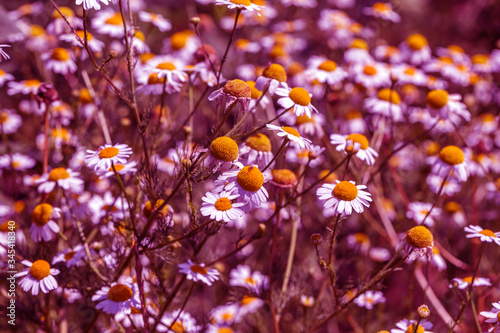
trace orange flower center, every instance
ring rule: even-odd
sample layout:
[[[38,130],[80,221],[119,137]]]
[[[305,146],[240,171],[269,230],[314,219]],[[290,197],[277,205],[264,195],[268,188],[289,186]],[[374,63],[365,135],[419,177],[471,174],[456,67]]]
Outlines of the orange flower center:
[[[30,276],[38,280],[41,280],[46,277],[50,275],[50,265],[47,261],[43,260],[38,260],[34,262],[30,268],[29,272]]]
[[[389,89],[385,88],[387,89],[382,89],[378,92],[377,97],[381,100],[387,101],[393,104],[399,105],[401,101],[400,97],[398,93],[391,89]]]
[[[428,45],[427,39],[422,35],[420,34],[412,34],[406,40],[410,48],[414,50],[419,50]]]
[[[65,179],[69,178],[70,176],[66,169],[62,167],[60,167],[53,169],[49,174],[49,181],[57,182],[58,180]]]
[[[98,155],[100,159],[109,158],[111,158],[117,156],[119,152],[119,149],[114,147],[108,147],[101,149]]]
[[[355,133],[350,135],[346,138],[346,141],[351,140],[354,142],[352,143],[358,143],[362,146],[360,148],[364,150],[368,149],[369,143],[368,139],[364,135]]]
[[[259,190],[262,186],[264,182],[264,177],[261,171],[257,167],[251,166],[247,166],[240,170],[237,176],[237,181],[240,186],[245,190],[250,192],[254,192]]]
[[[75,253],[74,251],[72,251],[68,252],[68,253],[64,255],[65,260],[68,261],[72,259],[74,257]]]
[[[175,50],[179,50],[185,47],[187,40],[192,34],[192,32],[188,30],[184,30],[186,31],[181,31],[173,34],[170,38],[172,48]]]
[[[462,150],[458,147],[451,145],[446,147],[445,147],[440,151],[439,156],[442,161],[450,165],[455,165],[460,164],[464,162],[464,155]]]
[[[328,72],[332,72],[336,70],[337,66],[337,65],[334,61],[330,60],[328,60],[322,63],[318,66],[318,69]]]
[[[107,296],[108,300],[110,300],[116,302],[122,302],[130,299],[133,295],[133,291],[128,286],[121,284],[117,284],[113,286],[112,286],[108,292]]]
[[[262,91],[261,91],[256,88],[255,87],[255,81],[246,81],[246,82],[249,87],[251,91],[251,98],[253,99],[257,99],[261,97],[262,93]]]
[[[356,199],[358,192],[357,186],[347,181],[343,181],[339,183],[338,183],[333,190],[333,193],[335,197],[343,201],[351,201],[355,199]]]
[[[176,68],[176,66],[172,63],[161,63],[155,67],[158,69],[167,70],[175,70]]]
[[[275,79],[281,82],[286,82],[287,78],[286,71],[281,65],[274,63],[267,67],[263,70],[263,76],[271,79]]]
[[[258,151],[269,152],[271,151],[271,143],[269,139],[266,135],[259,133],[258,133],[249,137],[245,142],[246,145],[253,149]]]
[[[114,15],[108,18],[105,22],[107,24],[118,26],[123,24],[123,22],[121,14],[117,13],[114,14]]]
[[[299,138],[301,137],[298,131],[290,127],[286,126],[280,128],[289,134],[293,135]]]
[[[288,169],[276,169],[272,170],[273,181],[279,184],[284,185],[292,185],[296,184],[297,180],[295,173]]]
[[[231,209],[232,207],[231,201],[228,198],[224,197],[222,198],[220,198],[215,202],[214,207],[219,211],[226,211]]]
[[[354,48],[367,50],[369,49],[367,44],[364,40],[357,38],[353,40],[350,45],[350,48]]]
[[[377,73],[377,69],[373,66],[369,65],[366,65],[363,70],[363,73],[366,75],[372,76],[376,74]]]
[[[32,220],[32,222],[36,224],[37,226],[42,227],[46,224],[47,224],[50,219],[52,213],[53,207],[52,205],[46,203],[42,203],[42,204],[37,205],[34,209],[31,216]]]
[[[434,243],[433,240],[433,236],[431,232],[427,228],[423,226],[416,226],[408,231],[407,236],[407,241],[410,245],[414,247],[419,248],[433,247]]]
[[[438,89],[430,91],[427,95],[427,103],[431,108],[435,109],[439,109],[445,106],[448,102],[448,92],[444,90],[443,90]]]
[[[208,274],[208,270],[206,268],[199,265],[192,265],[190,268],[192,272],[199,274],[205,275]]]
[[[233,2],[231,3],[242,5],[249,6],[251,5],[251,1],[249,0],[230,0],[230,2]]]
[[[485,229],[479,232],[479,233],[486,236],[494,238],[498,238],[497,237],[494,232],[488,229]]]
[[[232,139],[228,137],[223,136],[216,139],[211,143],[210,148],[210,154],[215,158],[222,161],[227,162],[233,161],[237,159],[239,155],[239,149],[237,143]]]
[[[85,35],[84,31],[80,30],[78,32],[77,30],[77,34],[83,41],[85,37]],[[93,35],[89,32],[87,32],[87,40],[90,41],[93,39]]]
[[[289,93],[289,98],[296,104],[298,104],[303,106],[307,106],[311,103],[311,98],[308,92],[304,89],[299,87],[294,87]]]

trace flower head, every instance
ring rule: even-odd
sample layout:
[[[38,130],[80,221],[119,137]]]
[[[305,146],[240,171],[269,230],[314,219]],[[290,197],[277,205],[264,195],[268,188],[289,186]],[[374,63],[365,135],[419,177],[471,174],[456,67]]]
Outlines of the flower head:
[[[354,149],[354,146],[357,142],[359,145],[359,150],[355,154],[355,156],[369,165],[373,165],[378,154],[373,148],[369,147],[369,143],[368,139],[364,135],[357,133],[352,133],[354,134],[347,135],[331,134],[330,139],[332,144],[337,145],[336,150],[339,151],[344,151],[348,153],[348,149],[351,145]]]
[[[33,211],[31,216],[32,224],[30,230],[31,236],[34,241],[38,242],[42,239],[47,242],[52,239],[52,233],[58,233],[60,230],[59,225],[53,220],[61,217],[61,208],[56,208],[51,205],[47,203],[43,203],[36,206]]]
[[[434,246],[434,242],[432,233],[424,226],[416,226],[409,230],[403,240],[402,251],[408,256],[407,260],[414,260],[419,257],[426,256],[429,260],[432,255]]]
[[[178,265],[180,273],[185,274],[187,279],[196,282],[200,281],[210,286],[211,286],[213,282],[219,279],[219,272],[215,269],[207,269],[204,263],[196,264],[189,259],[186,263],[183,263]]]
[[[137,284],[133,282],[131,277],[119,279],[119,282],[113,282],[110,287],[104,286],[92,297],[92,301],[101,301],[96,305],[96,309],[103,309],[104,313],[113,314],[121,313],[130,314],[132,311],[132,307],[137,309],[141,307],[139,293]]]
[[[225,106],[225,110],[234,103],[240,103],[243,111],[244,112],[248,110],[249,105],[251,98],[251,90],[246,82],[238,79],[236,79],[227,81],[225,85],[221,88],[215,91],[207,98],[211,101],[217,99],[217,103],[222,103],[222,101],[225,97],[226,102]]]
[[[236,219],[244,215],[244,211],[239,208],[245,205],[241,202],[233,202],[241,195],[237,194],[232,194],[228,192],[223,191],[219,193],[215,193],[207,192],[202,199],[203,203],[200,211],[203,216],[210,216],[210,218],[220,222],[222,220],[227,223],[231,222]]]
[[[370,193],[363,190],[367,188],[365,185],[358,185],[356,186],[354,181],[342,181],[336,180],[336,184],[324,184],[317,190],[316,194],[318,195],[320,200],[326,200],[324,204],[324,208],[328,208],[333,207],[335,211],[334,214],[339,214],[348,215],[352,214],[353,210],[358,213],[362,213],[364,210],[363,206],[369,207],[369,202],[372,201]]]
[[[23,276],[23,277],[19,282],[19,284],[24,291],[27,292],[31,289],[32,295],[38,295],[40,289],[44,293],[48,293],[49,291],[57,288],[57,282],[54,277],[56,275],[60,273],[59,269],[52,268],[48,262],[40,259],[32,263],[26,259],[21,262],[24,265],[29,267],[20,272],[15,274],[15,278]]]
[[[86,151],[87,154],[85,158],[85,163],[86,161],[88,167],[93,167],[95,171],[100,171],[102,170],[109,171],[113,164],[126,164],[128,159],[132,153],[132,149],[128,146],[124,144],[118,144],[114,145],[106,144],[103,146],[99,147],[99,149],[95,151],[89,150]]]
[[[475,225],[468,225],[470,226],[464,228],[465,232],[469,233],[465,236],[468,238],[472,238],[479,237],[481,242],[489,242],[489,243],[493,242],[500,246],[500,232],[496,232],[496,233],[488,229],[484,229],[479,226]]]
[[[287,126],[284,126],[280,127],[275,125],[269,124],[266,125],[269,130],[273,130],[278,131],[277,135],[281,137],[286,137],[288,140],[293,142],[298,146],[303,149],[310,149],[311,145],[311,140],[307,139],[308,138],[301,137],[300,133],[295,129],[291,127]]]

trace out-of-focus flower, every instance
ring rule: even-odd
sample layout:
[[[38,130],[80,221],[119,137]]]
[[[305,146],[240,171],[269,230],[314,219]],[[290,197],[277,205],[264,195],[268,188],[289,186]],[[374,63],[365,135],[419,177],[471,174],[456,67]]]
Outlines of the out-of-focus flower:
[[[78,244],[73,248],[68,248],[59,253],[54,257],[52,261],[52,265],[62,262],[66,263],[66,267],[79,266],[83,264],[82,260],[86,255],[84,246],[82,244]]]
[[[490,243],[493,242],[500,246],[500,232],[496,232],[496,233],[488,229],[484,229],[479,226],[475,225],[468,225],[470,226],[464,228],[464,231],[468,233],[466,236],[468,238],[472,238],[479,237],[481,242],[486,242]]]
[[[110,36],[111,37],[119,38],[124,36],[123,20],[121,14],[110,9],[98,12],[92,20],[92,26],[95,30],[101,34]],[[97,1],[93,0],[91,1]]]
[[[215,269],[209,269],[205,268],[205,264],[203,263],[197,264],[193,263],[189,258],[186,263],[182,263],[178,265],[180,273],[185,274],[187,279],[196,282],[200,281],[204,283],[209,286],[211,286],[213,282],[219,279],[219,271]]]
[[[105,286],[98,290],[94,296],[92,296],[92,301],[96,301],[100,302],[96,305],[96,309],[102,309],[105,313],[112,314],[122,313],[130,314],[132,311],[132,307],[138,309],[141,307],[139,293],[137,284],[133,282],[133,278],[127,277],[129,278],[123,278],[116,282],[111,283],[111,286]]]
[[[457,146],[450,145],[443,148],[440,152],[438,156],[435,160],[432,166],[432,171],[433,173],[442,177],[446,177],[451,171],[451,176],[457,179],[458,181],[463,182],[467,181],[470,173],[467,164],[465,163],[465,159],[463,151]]]
[[[280,137],[285,137],[290,141],[294,143],[298,146],[303,149],[309,149],[311,145],[311,140],[307,139],[308,138],[301,137],[300,133],[295,129],[291,127],[285,126],[281,127],[274,125],[270,124],[266,124],[267,128],[270,130],[278,131],[277,135]]]
[[[400,44],[400,47],[403,57],[412,64],[417,66],[423,64],[431,59],[431,50],[429,46],[426,38],[421,34],[415,33],[407,37],[405,41]]]
[[[455,94],[449,95],[447,91],[442,89],[436,89],[431,91],[427,94],[427,98],[426,100],[429,111],[435,116],[439,116],[446,120],[450,120],[457,125],[460,123],[461,118],[465,119],[465,120],[470,122],[471,116],[464,103],[460,103],[461,97],[459,94]]]
[[[163,315],[157,327],[156,328],[158,332],[172,332],[194,333],[201,332],[201,326],[196,325],[196,320],[188,313],[179,309]]]
[[[256,293],[259,293],[268,288],[269,282],[269,278],[265,276],[261,273],[257,271],[252,272],[250,266],[244,265],[238,265],[235,269],[231,270],[230,275],[230,279],[229,284],[232,286],[238,286],[242,287],[247,288]]]
[[[249,0],[215,0],[215,5],[224,5],[226,6],[230,9],[247,10],[253,12],[260,16],[262,15],[258,12],[264,8],[263,6],[260,6],[253,3]]]
[[[60,208],[54,207],[50,204],[46,203],[43,203],[36,206],[33,211],[31,217],[32,223],[30,229],[31,237],[35,242],[39,242],[43,239],[46,242],[52,240],[52,233],[58,233],[60,229],[59,225],[53,220],[60,218],[62,212]]]
[[[86,10],[88,10],[92,8],[96,10],[100,10],[101,8],[100,2],[105,3],[103,4],[108,5],[108,0],[76,0],[76,5],[81,5],[83,2],[83,8]]]
[[[332,60],[322,57],[313,56],[309,59],[307,68],[305,72],[306,77],[312,82],[312,81],[316,80],[321,83],[327,83],[330,85],[334,85],[340,82],[345,79],[349,75],[345,71]]]
[[[449,285],[449,289],[453,287],[453,282],[457,283],[457,288],[461,289],[465,289],[469,287],[471,282],[472,282],[472,278],[473,277],[469,276],[468,277],[460,278],[453,278],[452,280],[452,284]],[[492,285],[489,279],[480,277],[474,277],[473,287],[486,286],[490,286]]]
[[[426,216],[425,225],[432,227],[435,223],[435,219],[441,216],[441,209],[434,207],[431,212],[427,217],[427,215],[432,206],[432,203],[416,202],[412,202],[408,204],[408,209],[406,213],[406,217],[414,220],[418,224],[422,223],[422,222]]]
[[[400,15],[393,11],[392,5],[389,3],[376,2],[372,7],[365,7],[363,10],[363,14],[383,19],[384,20],[391,21],[396,23],[400,22],[401,18]]]
[[[75,172],[68,168],[59,167],[53,169],[48,173],[43,174],[39,179],[35,181],[35,184],[39,185],[37,190],[41,193],[49,193],[53,191],[56,185],[65,190],[71,192],[78,193],[83,190],[83,180],[77,177],[80,175],[79,172]]]
[[[139,11],[138,15],[140,20],[144,22],[148,22],[152,24],[156,27],[162,32],[166,31],[171,30],[172,26],[170,21],[163,17],[161,14],[151,13],[143,11]]]
[[[313,306],[315,301],[314,297],[311,296],[301,295],[300,299],[300,303],[303,307],[308,308],[312,307]]]
[[[47,293],[57,288],[58,284],[54,276],[60,273],[59,269],[52,268],[48,262],[40,259],[35,261],[33,263],[27,260],[23,260],[21,263],[24,265],[29,267],[18,273],[13,276],[17,278],[23,277],[19,282],[19,284],[24,291],[27,292],[31,289],[32,295],[37,296],[40,290],[44,293]]]
[[[380,303],[385,303],[386,299],[381,291],[373,291],[369,290],[362,294],[357,297],[353,302],[360,307],[363,307],[369,310],[373,309],[373,305]]]
[[[133,174],[137,172],[137,162],[133,161],[122,164],[116,164],[112,166],[107,170],[101,170],[97,172],[97,173],[101,179],[111,177],[115,175],[115,169],[118,174],[122,175]],[[114,166],[114,171],[113,169]]]
[[[395,121],[401,121],[403,118],[403,104],[401,104],[401,99],[398,93],[391,89],[384,88],[378,91],[377,96],[367,98],[364,102],[365,107],[368,112],[375,114],[379,114],[391,119]]]
[[[492,302],[493,309],[492,307],[491,311],[484,311],[480,312],[480,315],[489,319],[484,320],[486,321],[484,322],[491,323],[498,323],[500,319],[499,315],[500,311],[500,302],[494,302],[493,304]]]
[[[273,63],[264,69],[262,75],[257,78],[255,87],[259,90],[263,91],[267,89],[270,95],[274,95],[278,87],[288,89],[287,80],[287,75],[285,69],[280,64]]]
[[[0,44],[0,63],[3,59],[7,60],[11,58],[10,57],[3,49],[3,48],[7,48],[12,46],[5,44]]]
[[[400,321],[396,324],[397,329],[391,329],[390,333],[400,333],[415,332],[415,331],[419,333],[433,333],[432,331],[428,331],[433,327],[432,323],[429,322],[425,320],[420,321],[417,328],[417,322],[414,320],[412,320],[405,319]]]

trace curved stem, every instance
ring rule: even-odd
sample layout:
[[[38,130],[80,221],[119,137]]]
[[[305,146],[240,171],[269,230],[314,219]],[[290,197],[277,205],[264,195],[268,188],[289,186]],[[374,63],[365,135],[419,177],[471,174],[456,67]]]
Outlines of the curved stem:
[[[226,48],[224,55],[222,59],[219,71],[217,77],[217,84],[219,87],[221,73],[222,73],[223,66],[226,60],[229,49],[232,42],[237,25],[238,20],[241,12],[241,9],[237,9],[235,19],[233,28],[231,32],[227,47]]]

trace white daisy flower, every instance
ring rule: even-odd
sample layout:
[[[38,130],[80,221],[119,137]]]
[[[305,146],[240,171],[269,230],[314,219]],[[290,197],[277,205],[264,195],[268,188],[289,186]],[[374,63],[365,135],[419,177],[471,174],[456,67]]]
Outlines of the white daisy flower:
[[[89,32],[87,32],[87,43],[90,49],[95,52],[101,52],[105,44],[102,41],[95,39],[93,35]],[[72,44],[72,46],[83,48],[83,46],[75,36],[72,32],[69,34],[60,35],[59,39],[67,42]],[[77,30],[76,32],[79,37],[83,40],[85,39],[85,35],[83,30]],[[87,53],[82,51],[82,59],[87,59]]]
[[[152,24],[156,27],[162,32],[168,31],[171,30],[172,26],[171,22],[165,18],[160,14],[151,13],[144,11],[139,11],[138,15],[140,20],[144,22],[148,22]]]
[[[266,180],[264,176],[257,165],[244,166],[242,165],[237,165],[241,170],[232,170],[222,173],[215,182],[216,187],[217,185],[216,191],[236,192],[239,196],[238,201],[245,203],[243,211],[247,212],[255,207],[259,207],[263,203],[267,201],[269,194],[263,185]]]
[[[308,138],[301,137],[300,133],[295,129],[291,127],[285,126],[281,127],[274,125],[270,124],[266,124],[267,128],[270,130],[278,131],[277,135],[280,137],[286,137],[286,139],[294,143],[298,146],[303,149],[310,149],[311,145],[311,140],[307,139]]]
[[[278,104],[282,107],[287,110],[292,109],[295,115],[298,116],[307,115],[310,119],[312,116],[312,111],[319,112],[311,103],[311,97],[313,96],[304,89],[299,87],[295,87],[290,90],[289,89],[279,88],[276,91],[276,95],[281,96],[278,100]]]
[[[240,306],[240,314],[243,316],[250,313],[254,313],[260,308],[265,305],[265,302],[261,299],[260,298],[246,295],[241,299],[239,304]]]
[[[409,320],[405,319],[396,323],[396,329],[391,329],[391,333],[403,333],[412,332],[417,331],[415,332],[422,333],[433,333],[432,331],[428,331],[433,327],[432,323],[429,322],[425,320],[420,321],[415,331],[415,325],[416,327],[417,323],[415,320]]]
[[[201,332],[202,328],[201,326],[196,325],[196,320],[188,313],[178,309],[174,311],[163,315],[156,329],[159,332],[173,332],[194,333]]]
[[[448,178],[445,182],[442,190],[442,194],[452,197],[457,193],[461,191],[462,187],[456,180]],[[444,179],[443,177],[437,175],[429,174],[426,181],[429,186],[429,188],[433,193],[437,194],[440,189]]]
[[[406,234],[402,241],[402,245],[401,246],[403,254],[408,256],[406,261],[412,261],[418,258],[422,257],[426,257],[429,261],[433,252],[434,245],[433,236],[431,232],[424,226],[417,226],[410,229]]]
[[[271,141],[269,139],[266,135],[260,133],[256,133],[247,138],[245,142],[241,146],[239,150],[240,156],[245,163],[245,165],[257,165],[261,169],[262,169],[269,164],[273,157]]]
[[[312,56],[308,61],[307,68],[304,74],[305,74],[309,81],[313,81],[316,80],[321,83],[327,83],[330,85],[334,85],[344,80],[348,76],[347,72],[340,67],[333,61],[323,57]]]
[[[162,54],[168,54],[178,59],[185,60],[183,61],[191,62],[194,54],[198,49],[201,45],[199,40],[194,31],[190,30],[182,30],[184,31],[179,31],[173,34],[168,38],[164,40],[164,45],[162,49]]]
[[[467,276],[469,277],[459,278],[453,278],[452,281],[457,283],[457,288],[461,289],[465,289],[469,287],[471,282],[472,282],[472,276]],[[474,277],[473,287],[486,286],[492,286],[490,279],[486,278],[478,277]],[[453,288],[453,287],[452,283],[451,285],[450,283],[449,288]]]
[[[166,172],[170,176],[174,174],[179,167],[180,165],[180,158],[178,153],[176,149],[172,148],[171,148],[167,151],[167,155],[165,157],[161,158],[157,155],[153,155],[152,160],[153,160],[155,164],[157,164],[159,170]]]
[[[59,10],[53,9],[52,15],[52,19],[47,26],[46,31],[50,35],[58,36],[62,34],[71,32],[70,26],[76,29],[83,29],[83,20],[75,15],[74,11],[70,8],[65,6],[59,6]],[[43,11],[43,5],[41,8],[36,10],[36,13]],[[59,11],[64,15],[65,19],[59,14]],[[67,24],[65,20],[68,22]]]
[[[210,317],[210,322],[219,326],[220,327],[229,326],[242,320],[242,314],[240,311],[239,305],[235,303],[227,304],[215,307],[211,312]]]
[[[372,291],[370,290],[360,295],[353,301],[357,306],[367,308],[365,309],[372,310],[374,305],[380,303],[385,303],[386,299],[381,291]]]
[[[400,47],[403,57],[412,64],[418,66],[430,60],[432,55],[431,54],[431,50],[429,46],[426,38],[420,34],[416,33],[407,37],[405,41],[401,43],[399,47]]]
[[[232,194],[229,192],[223,191],[219,193],[215,193],[207,192],[202,199],[203,202],[200,211],[203,216],[210,216],[210,219],[214,219],[219,222],[222,220],[227,223],[244,215],[244,211],[238,208],[246,205],[242,202],[231,202],[241,196],[238,194]]]
[[[220,169],[222,166],[223,170],[227,170],[238,160],[239,156],[239,148],[235,140],[229,137],[221,136],[213,140],[209,148],[209,155],[207,159],[209,164],[215,163],[213,170],[214,172]]]
[[[164,91],[168,94],[173,94],[181,91],[182,83],[175,81],[168,81],[166,77],[160,78],[158,77],[158,73],[151,73],[148,78],[146,83],[138,88],[138,92],[148,95],[162,95]]]
[[[312,307],[314,305],[315,301],[314,297],[312,296],[301,295],[300,299],[300,303],[303,307],[308,308]]]
[[[100,301],[96,306],[96,309],[101,309],[108,314],[114,314],[121,313],[130,314],[132,311],[131,306],[137,309],[141,308],[140,298],[137,284],[133,283],[133,279],[130,277],[118,279],[118,282],[113,282],[110,287],[106,286],[102,287],[92,298],[92,301]]]
[[[442,177],[446,177],[450,172],[452,172],[451,176],[461,182],[466,182],[470,174],[468,166],[465,162],[465,157],[463,151],[458,147],[453,145],[449,145],[441,149],[439,153],[438,157],[432,157],[436,159],[432,165],[432,173]]]
[[[367,111],[374,114],[379,114],[395,121],[399,121],[403,120],[403,116],[404,106],[401,102],[401,99],[398,93],[391,89],[385,88],[378,91],[377,96],[367,98],[364,102],[364,106]]]
[[[213,282],[219,279],[220,272],[216,269],[209,269],[205,268],[205,264],[203,263],[197,264],[193,263],[189,258],[186,263],[182,263],[178,265],[180,273],[187,275],[186,278],[195,282],[201,281],[202,282],[209,286],[211,286]]]
[[[11,134],[16,132],[19,127],[21,127],[22,123],[22,119],[20,115],[16,114],[14,110],[6,109],[2,109],[4,110],[0,110],[0,132],[4,133],[5,134]]]
[[[448,94],[447,90],[439,89],[434,89],[429,92],[426,99],[427,105],[427,109],[435,116],[439,116],[445,120],[450,120],[457,125],[461,123],[462,118],[467,121],[471,121],[471,115],[464,103],[460,102],[462,96],[458,94]]]
[[[360,64],[373,63],[374,59],[369,52],[369,48],[367,44],[363,39],[356,38],[350,42],[349,47],[344,54],[344,61],[348,64],[352,65],[356,64]]]
[[[401,51],[396,47],[391,45],[378,45],[374,50],[374,54],[376,59],[379,61],[387,60],[390,64],[398,64],[404,61],[403,60],[403,59]]]
[[[223,87],[211,93],[208,98],[210,101],[217,100],[217,104],[222,104],[225,98],[225,107],[224,111],[226,111],[231,104],[236,103],[240,103],[243,112],[248,111],[249,105],[251,98],[251,90],[246,82],[238,79],[227,81]]]
[[[421,70],[409,65],[405,64],[400,64],[402,65],[395,66],[391,68],[392,73],[393,77],[397,78],[398,84],[412,84],[418,86],[426,86],[428,81],[427,75]]]
[[[30,229],[31,236],[34,241],[38,243],[42,239],[47,242],[52,239],[52,233],[57,233],[61,230],[58,224],[53,220],[61,217],[61,209],[53,206],[47,203],[43,203],[36,206],[33,211],[31,216],[32,222]]]
[[[170,56],[163,56],[159,57],[156,57],[147,62],[146,66],[140,69],[145,72],[147,78],[151,73],[156,73],[159,79],[166,78],[167,82],[173,82],[171,81],[182,82],[186,82],[189,76],[182,70],[186,67],[184,63]],[[140,82],[143,83],[144,79]]]
[[[18,273],[13,276],[16,277],[23,277],[19,282],[19,284],[24,291],[27,292],[31,289],[32,295],[38,295],[40,289],[43,293],[47,293],[57,288],[58,287],[57,280],[53,277],[61,272],[57,269],[51,268],[49,263],[44,260],[37,260],[32,263],[26,259],[21,262],[24,265],[29,267]]]
[[[491,311],[484,311],[480,312],[480,315],[487,318],[489,318],[485,320],[485,322],[490,323],[498,323],[500,319],[499,312],[500,314],[500,302],[495,302],[491,304],[493,307]]]
[[[255,88],[263,92],[266,88],[270,95],[274,95],[277,89],[280,88],[288,89],[287,80],[287,75],[285,69],[280,64],[273,63],[267,67],[263,70],[262,75],[256,79]]]
[[[25,171],[34,167],[36,163],[35,160],[25,155],[19,153],[15,153],[9,156],[8,154],[0,156],[0,168],[6,169],[10,169],[20,171]]]
[[[105,3],[103,4],[108,5],[108,0],[76,0],[76,5],[81,5],[83,2],[83,8],[86,10],[88,10],[92,8],[96,10],[100,10],[101,8],[100,2]]]
[[[110,191],[106,191],[102,197],[98,195],[94,195],[88,202],[88,208],[91,213],[91,220],[93,224],[99,223],[101,219],[105,216],[110,215],[117,219],[124,219],[123,211],[128,209],[128,204],[123,198],[119,197],[115,198]]]
[[[255,12],[258,16],[262,15],[258,12],[264,8],[264,6],[260,6],[253,3],[249,0],[215,0],[215,5],[225,5],[230,9],[249,10],[247,11]]]
[[[7,93],[9,96],[17,94],[21,94],[28,95],[32,94],[36,95],[41,84],[42,83],[38,80],[32,79],[28,80],[24,80],[19,82],[11,81],[13,82],[8,82],[8,88]]]
[[[416,202],[409,203],[407,208],[406,217],[410,219],[413,219],[416,224],[421,224],[425,217],[428,213],[432,206],[432,203]],[[425,226],[433,227],[435,223],[435,219],[440,218],[442,211],[440,208],[434,207],[431,212],[427,217],[425,221]]]
[[[261,273],[257,271],[252,272],[250,266],[244,265],[238,265],[235,269],[231,270],[230,275],[230,279],[229,284],[232,286],[238,286],[242,287],[247,288],[256,293],[259,293],[268,288],[269,284],[269,278]]]
[[[388,65],[381,63],[369,63],[367,64],[356,64],[353,68],[353,78],[354,82],[360,84],[366,88],[378,88],[387,87],[391,85],[390,72]]]
[[[36,180],[34,184],[38,185],[38,192],[43,193],[49,193],[53,191],[56,186],[58,186],[63,189],[74,193],[78,193],[82,191],[84,183],[82,179],[78,178],[80,172],[75,172],[68,168],[59,167],[51,170],[48,174],[46,173]]]
[[[500,232],[496,232],[496,233],[488,229],[484,229],[479,226],[475,225],[468,225],[470,226],[464,228],[465,232],[470,233],[466,235],[466,238],[472,238],[479,237],[481,242],[489,242],[489,243],[493,242],[500,246]]]
[[[128,145],[124,144],[117,144],[113,145],[109,144],[105,144],[97,149],[96,151],[88,150],[86,152],[85,162],[86,162],[88,167],[93,167],[95,171],[103,170],[108,171],[113,164],[126,164],[128,159],[132,153],[132,149]]]
[[[82,244],[78,244],[73,248],[67,248],[61,252],[56,255],[52,261],[52,265],[62,262],[66,263],[66,267],[79,266],[83,264],[83,260],[82,259],[86,257],[85,248]]]
[[[369,165],[373,165],[378,154],[373,148],[369,147],[369,142],[367,138],[361,134],[356,133],[348,135],[331,134],[330,139],[332,144],[337,145],[336,150],[339,151],[344,151],[347,155],[347,150],[352,146],[359,143],[359,149],[355,155],[359,159],[366,162]]]
[[[133,161],[127,163],[123,164],[116,164],[115,163],[114,168],[118,174],[122,175],[131,174],[135,174],[137,171],[137,162]],[[108,170],[101,170],[97,171],[97,175],[98,175],[100,179],[108,178],[114,176],[115,174],[114,170],[112,165]]]
[[[367,7],[363,8],[363,14],[365,15],[383,19],[383,20],[390,21],[397,23],[401,21],[401,18],[399,14],[393,11],[392,5],[389,3],[376,2],[372,7]]]
[[[40,58],[45,62],[45,68],[59,74],[65,75],[68,73],[73,73],[77,71],[77,67],[70,54],[66,49],[62,48],[55,48],[55,49],[46,53],[42,54]]]
[[[92,20],[92,26],[99,34],[107,35],[111,37],[120,38],[124,36],[123,20],[121,14],[110,9],[107,10],[99,11]],[[90,0],[95,1],[97,0]]]
[[[356,186],[354,181],[342,181],[336,180],[336,184],[323,184],[316,192],[320,200],[326,200],[323,206],[327,208],[333,207],[335,214],[352,215],[353,210],[358,213],[362,213],[364,210],[363,206],[369,207],[372,200],[369,192],[363,190],[367,188],[365,185],[360,185]]]

